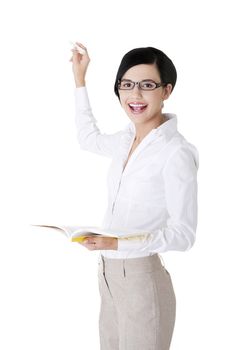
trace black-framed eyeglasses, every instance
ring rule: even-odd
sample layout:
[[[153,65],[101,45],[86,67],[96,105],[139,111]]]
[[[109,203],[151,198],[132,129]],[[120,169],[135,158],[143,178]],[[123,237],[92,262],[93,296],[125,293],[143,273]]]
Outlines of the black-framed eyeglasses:
[[[146,79],[138,82],[135,82],[131,80],[127,79],[123,79],[118,81],[118,89],[121,90],[133,90],[136,84],[140,89],[145,91],[149,91],[153,90],[162,86],[166,86],[168,84],[164,83],[157,83],[154,81],[150,79]]]

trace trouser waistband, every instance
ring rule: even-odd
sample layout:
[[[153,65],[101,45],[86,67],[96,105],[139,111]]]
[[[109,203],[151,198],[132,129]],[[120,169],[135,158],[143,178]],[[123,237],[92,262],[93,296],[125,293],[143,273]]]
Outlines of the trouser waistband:
[[[145,272],[152,272],[156,270],[161,269],[163,266],[161,261],[161,257],[157,253],[150,256],[144,257],[124,259],[115,259],[105,258],[102,254],[99,262],[99,266],[101,267],[103,273],[107,275],[107,274],[116,275],[121,275],[125,277],[126,275]]]

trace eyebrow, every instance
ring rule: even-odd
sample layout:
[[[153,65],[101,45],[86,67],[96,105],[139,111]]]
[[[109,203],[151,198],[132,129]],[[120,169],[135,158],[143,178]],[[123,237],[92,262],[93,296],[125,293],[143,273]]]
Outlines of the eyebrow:
[[[144,79],[139,81],[150,81],[154,82],[156,81],[150,78],[147,78],[149,79]],[[125,81],[132,81],[134,80],[128,79],[124,79],[126,78],[120,80]]]

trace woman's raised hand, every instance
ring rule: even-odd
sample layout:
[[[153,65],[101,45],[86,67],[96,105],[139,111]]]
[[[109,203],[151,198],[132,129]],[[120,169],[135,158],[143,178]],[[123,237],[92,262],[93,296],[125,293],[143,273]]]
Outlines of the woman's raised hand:
[[[75,44],[82,48],[82,52],[81,54],[75,45],[72,50],[73,54],[70,60],[73,64],[72,66],[76,87],[86,86],[85,85],[85,79],[86,73],[90,60],[86,47],[82,44],[77,42]]]

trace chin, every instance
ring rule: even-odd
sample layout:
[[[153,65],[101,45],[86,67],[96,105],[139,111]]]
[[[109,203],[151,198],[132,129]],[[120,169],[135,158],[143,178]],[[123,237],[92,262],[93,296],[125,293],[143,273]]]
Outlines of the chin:
[[[131,120],[133,124],[140,126],[142,126],[142,127],[147,125],[148,123],[148,121],[146,120],[138,120],[135,118],[130,118],[130,120]]]

